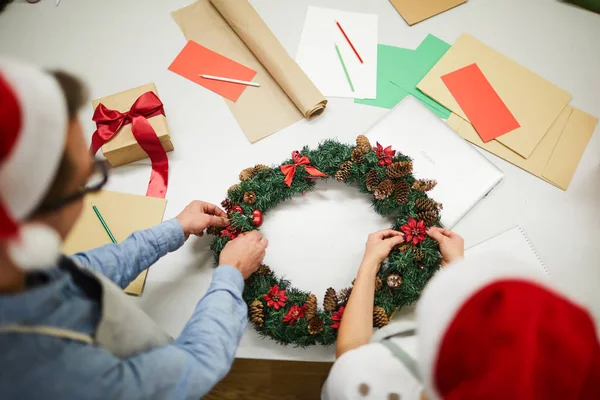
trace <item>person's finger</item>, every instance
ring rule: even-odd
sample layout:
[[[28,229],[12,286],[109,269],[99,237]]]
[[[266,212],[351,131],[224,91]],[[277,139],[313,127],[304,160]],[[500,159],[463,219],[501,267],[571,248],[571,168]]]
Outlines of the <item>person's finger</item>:
[[[252,230],[254,231],[248,232],[248,238],[252,239],[253,240],[259,241],[262,236],[259,231],[256,230]]]
[[[209,226],[221,227],[225,227],[229,225],[230,221],[226,218],[217,216],[209,215],[209,219],[208,220]]]
[[[404,240],[403,236],[396,236],[389,238],[385,239],[385,241],[389,246],[390,250],[394,247],[404,242]]]
[[[263,261],[266,256],[266,251],[263,250],[260,254],[259,257],[259,264],[263,262]]]
[[[450,238],[453,238],[457,236],[458,235],[454,232],[448,229],[442,228],[440,228],[440,229],[444,235]]]
[[[377,237],[380,237],[378,238],[383,239],[391,237],[403,236],[403,233],[392,229],[387,229],[385,230],[384,230],[377,232]]]
[[[204,204],[203,202],[203,210],[206,214],[213,215],[220,217],[227,217],[227,215],[224,211],[214,204],[205,202]]]
[[[427,235],[429,236],[440,243],[446,236],[442,233],[440,229],[436,227],[433,227],[427,231]]]
[[[259,240],[259,243],[265,250],[268,246],[268,239],[267,239],[263,237]]]

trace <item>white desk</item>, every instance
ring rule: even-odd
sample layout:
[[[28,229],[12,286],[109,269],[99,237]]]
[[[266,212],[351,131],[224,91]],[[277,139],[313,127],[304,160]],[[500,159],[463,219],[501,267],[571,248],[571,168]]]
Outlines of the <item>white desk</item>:
[[[325,114],[312,122],[302,121],[252,146],[246,139],[222,100],[216,95],[166,70],[186,41],[168,12],[189,4],[190,0],[102,0],[64,0],[58,8],[49,0],[33,5],[17,0],[0,17],[0,53],[23,57],[50,67],[60,67],[76,73],[89,83],[93,99],[153,81],[157,84],[168,118],[176,151],[170,154],[171,166],[166,218],[175,216],[190,200],[197,198],[219,203],[241,169],[256,163],[279,163],[305,144],[313,146],[325,138],[334,137],[350,142],[387,112],[383,109],[353,104],[350,99],[331,99]],[[409,28],[387,0],[257,0],[252,3],[291,55],[295,53],[308,4],[379,14],[379,43],[414,48],[429,32],[453,44],[462,32],[468,32],[573,94],[573,105],[600,117],[600,16],[553,0],[476,0]],[[491,155],[485,155],[506,173],[504,181],[455,227],[469,247],[519,223],[527,231],[557,284],[591,307],[596,317],[600,317],[600,245],[600,139],[597,131],[592,139],[568,191],[564,192]],[[347,285],[355,271],[367,233],[388,224],[369,209],[369,199],[333,183],[328,189],[284,204],[266,218],[265,231],[272,243],[267,260],[276,271],[285,272],[299,288],[316,291],[321,298],[325,287]],[[135,300],[170,333],[176,336],[209,284],[212,258],[207,238],[189,240],[183,249],[162,259],[150,272],[143,297]],[[244,357],[313,360],[332,360],[333,349],[313,348],[306,350],[282,347],[269,340],[260,340],[251,329],[245,336],[237,356]],[[149,162],[117,168],[108,188],[144,195],[149,171]],[[87,133],[93,133],[91,104],[82,114]],[[290,237],[302,247],[296,250],[285,238]]]

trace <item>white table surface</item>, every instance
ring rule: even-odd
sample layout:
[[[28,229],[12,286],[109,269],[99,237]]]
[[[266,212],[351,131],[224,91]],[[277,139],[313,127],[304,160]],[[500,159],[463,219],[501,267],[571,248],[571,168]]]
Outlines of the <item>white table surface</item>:
[[[18,56],[47,66],[64,68],[82,77],[89,85],[92,99],[155,81],[168,116],[175,151],[169,155],[171,165],[166,218],[174,217],[192,198],[220,202],[242,168],[259,163],[281,163],[292,151],[330,137],[350,142],[386,113],[386,109],[357,105],[348,99],[331,99],[325,114],[312,122],[302,121],[253,145],[249,143],[223,101],[216,95],[166,70],[186,41],[168,13],[189,4],[191,0],[102,0],[64,0],[58,8],[49,0],[33,5],[17,0],[0,17],[0,53]],[[295,55],[308,4],[379,14],[379,43],[414,49],[429,32],[452,44],[464,31],[471,34],[573,94],[572,105],[600,117],[600,16],[553,0],[475,0],[410,28],[387,0],[258,0],[251,2],[288,51]],[[558,285],[588,306],[600,318],[600,245],[600,141],[597,128],[568,191],[564,192],[491,155],[485,155],[505,173],[505,180],[455,227],[469,247],[519,224],[526,230]],[[367,233],[388,225],[369,208],[369,199],[334,183],[320,186],[317,193],[287,202],[267,216],[264,232],[272,241],[267,260],[277,272],[285,273],[299,288],[316,291],[320,298],[328,285],[339,288],[348,284],[356,270]],[[151,268],[143,296],[134,300],[171,334],[177,335],[210,283],[212,257],[209,238],[190,239],[182,249],[164,258]],[[314,347],[306,350],[282,347],[269,340],[262,340],[249,328],[238,351],[238,357],[310,360],[333,360],[333,348]],[[117,168],[108,189],[144,195],[149,174],[149,161]],[[91,104],[81,114],[88,135],[94,131]]]

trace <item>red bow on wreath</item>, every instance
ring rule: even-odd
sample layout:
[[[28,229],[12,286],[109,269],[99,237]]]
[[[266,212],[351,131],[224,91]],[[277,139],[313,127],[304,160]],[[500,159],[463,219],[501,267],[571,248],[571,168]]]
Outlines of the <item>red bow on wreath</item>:
[[[323,173],[314,167],[310,165],[310,161],[307,156],[302,156],[299,151],[293,151],[292,156],[293,164],[289,164],[281,166],[280,168],[285,177],[284,182],[286,184],[290,187],[292,183],[297,167],[304,166],[304,168],[309,175],[316,177],[326,177],[327,175]]]
[[[154,92],[146,92],[138,98],[128,111],[124,113],[109,109],[100,103],[93,114],[93,121],[97,123],[97,128],[92,137],[91,151],[94,155],[102,145],[111,140],[116,133],[124,126],[131,123],[133,135],[141,147],[148,155],[152,164],[152,171],[146,195],[152,197],[165,198],[168,181],[168,158],[155,131],[147,119],[164,113],[163,104]]]

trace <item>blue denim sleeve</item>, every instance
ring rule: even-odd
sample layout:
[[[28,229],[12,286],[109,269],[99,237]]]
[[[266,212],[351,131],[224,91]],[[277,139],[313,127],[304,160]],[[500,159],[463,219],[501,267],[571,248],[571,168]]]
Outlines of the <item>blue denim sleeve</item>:
[[[88,347],[84,350],[95,354],[78,354],[77,358],[86,360],[85,365],[78,369],[74,365],[69,364],[74,374],[69,378],[76,387],[85,381],[90,382],[90,386],[86,386],[86,393],[99,393],[103,399],[198,399],[207,394],[228,372],[233,362],[236,350],[247,323],[247,307],[242,298],[244,282],[240,273],[233,267],[224,265],[217,268],[213,274],[213,280],[207,293],[200,301],[181,334],[172,344],[123,360],[118,359],[100,348]]]
[[[177,219],[171,219],[152,228],[134,233],[121,243],[117,244],[109,244],[90,251],[76,254],[72,257],[77,264],[103,274],[122,288],[127,287],[141,272],[151,266],[160,258],[168,253],[176,250],[184,244],[185,240],[183,229]]]

